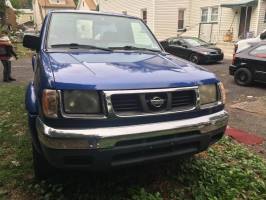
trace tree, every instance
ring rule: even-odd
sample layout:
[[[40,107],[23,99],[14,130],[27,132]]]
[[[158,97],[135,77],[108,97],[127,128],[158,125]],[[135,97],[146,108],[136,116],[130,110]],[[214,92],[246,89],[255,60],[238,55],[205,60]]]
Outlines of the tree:
[[[3,25],[4,25],[5,10],[6,9],[5,4],[4,2],[6,1],[1,1],[0,4],[0,24]]]
[[[74,1],[77,7],[79,0],[74,0]]]
[[[12,5],[13,5],[13,7],[17,9],[26,8],[31,8],[32,6],[32,0],[10,0]]]

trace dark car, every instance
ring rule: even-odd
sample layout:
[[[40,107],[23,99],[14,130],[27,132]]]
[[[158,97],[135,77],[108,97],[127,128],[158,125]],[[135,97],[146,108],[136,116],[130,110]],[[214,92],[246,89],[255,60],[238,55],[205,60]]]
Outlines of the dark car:
[[[188,156],[203,151],[223,137],[227,125],[228,115],[224,109],[225,97],[224,89],[221,82],[211,73],[202,68],[164,52],[157,40],[142,20],[135,17],[97,12],[65,11],[50,11],[44,22],[40,36],[24,36],[24,46],[36,50],[36,55],[33,59],[34,81],[29,84],[26,95],[26,106],[29,118],[29,124],[33,147],[33,162],[36,177],[45,178],[50,176],[54,168],[65,169],[76,169],[105,170],[109,168],[173,158],[181,156]]]
[[[245,49],[235,54],[233,59],[232,64],[229,68],[230,75],[233,75],[236,83],[240,85],[246,86],[252,83],[253,81],[262,82],[266,83],[266,41],[264,42],[252,43],[248,45]]]
[[[167,39],[161,42],[161,45],[164,47],[165,51],[174,55],[185,59],[197,64],[204,63],[212,63],[217,62],[223,60],[224,56],[224,55],[221,49],[216,47],[215,48],[213,44],[210,44],[198,38],[192,37],[175,37]]]

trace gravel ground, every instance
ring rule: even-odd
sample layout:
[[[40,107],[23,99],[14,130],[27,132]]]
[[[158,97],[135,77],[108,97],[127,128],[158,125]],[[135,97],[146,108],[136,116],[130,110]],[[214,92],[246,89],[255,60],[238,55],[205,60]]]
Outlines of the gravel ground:
[[[243,87],[236,85],[232,76],[228,75],[228,67],[231,61],[229,60],[224,60],[224,62],[210,65],[204,65],[207,69],[215,73],[219,79],[223,82],[226,89],[227,99],[227,104],[226,108],[230,114],[230,119],[229,126],[252,133],[255,133],[266,137],[266,116],[264,115],[248,112],[242,110],[231,108],[231,106],[237,103],[242,102],[249,101],[251,97],[253,99],[262,97],[266,97],[266,84],[255,83],[251,86],[247,87]],[[261,109],[266,109],[266,108],[262,107]]]
[[[231,61],[228,59],[220,63],[205,65],[207,69],[215,73],[220,80],[222,80],[225,86],[227,95],[227,109],[230,114],[230,119],[229,126],[242,130],[260,135],[266,136],[266,116],[264,115],[248,112],[242,110],[236,109],[231,108],[230,106],[240,102],[248,101],[249,97],[247,96],[251,96],[254,98],[262,97],[266,97],[266,84],[260,84],[256,83],[249,87],[241,87],[235,84],[233,79],[234,78],[228,75],[228,67]],[[12,67],[13,75],[17,80],[17,81],[11,84],[25,84],[32,80],[33,75],[32,71],[31,62],[31,58],[24,58],[13,62],[13,69]],[[0,65],[0,71],[2,71],[2,65]],[[266,109],[266,108],[262,107],[261,109]],[[4,84],[2,81],[0,84]],[[0,81],[2,78],[0,76]]]

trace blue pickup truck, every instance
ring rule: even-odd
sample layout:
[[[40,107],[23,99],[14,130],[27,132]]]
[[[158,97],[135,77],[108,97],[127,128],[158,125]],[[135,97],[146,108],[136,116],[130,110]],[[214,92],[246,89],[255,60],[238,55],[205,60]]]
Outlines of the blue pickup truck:
[[[95,12],[67,11],[51,11],[45,19],[39,36],[25,36],[23,43],[25,47],[36,50],[36,54],[33,59],[34,80],[29,84],[26,94],[26,107],[29,118],[29,124],[32,141],[34,168],[36,178],[47,178],[55,169],[73,169],[106,170],[110,168],[125,166],[147,162],[171,159],[182,156],[189,156],[205,150],[223,137],[228,121],[228,113],[224,110],[225,94],[222,83],[211,73],[199,66],[166,53],[144,22],[139,18],[123,15]]]

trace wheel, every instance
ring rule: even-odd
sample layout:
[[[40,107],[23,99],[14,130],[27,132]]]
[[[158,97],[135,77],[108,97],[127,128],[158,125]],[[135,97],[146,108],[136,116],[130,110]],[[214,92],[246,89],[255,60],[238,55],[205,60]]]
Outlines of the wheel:
[[[242,86],[246,86],[250,84],[251,84],[252,80],[252,74],[249,69],[243,68],[241,68],[237,70],[234,75],[234,79],[237,84]]]
[[[190,61],[196,64],[199,64],[200,62],[199,56],[195,54],[192,54],[190,57]]]
[[[33,144],[32,144],[33,162],[34,174],[36,179],[43,180],[48,178],[55,173],[55,168],[52,167],[45,158],[45,157],[36,150]]]

